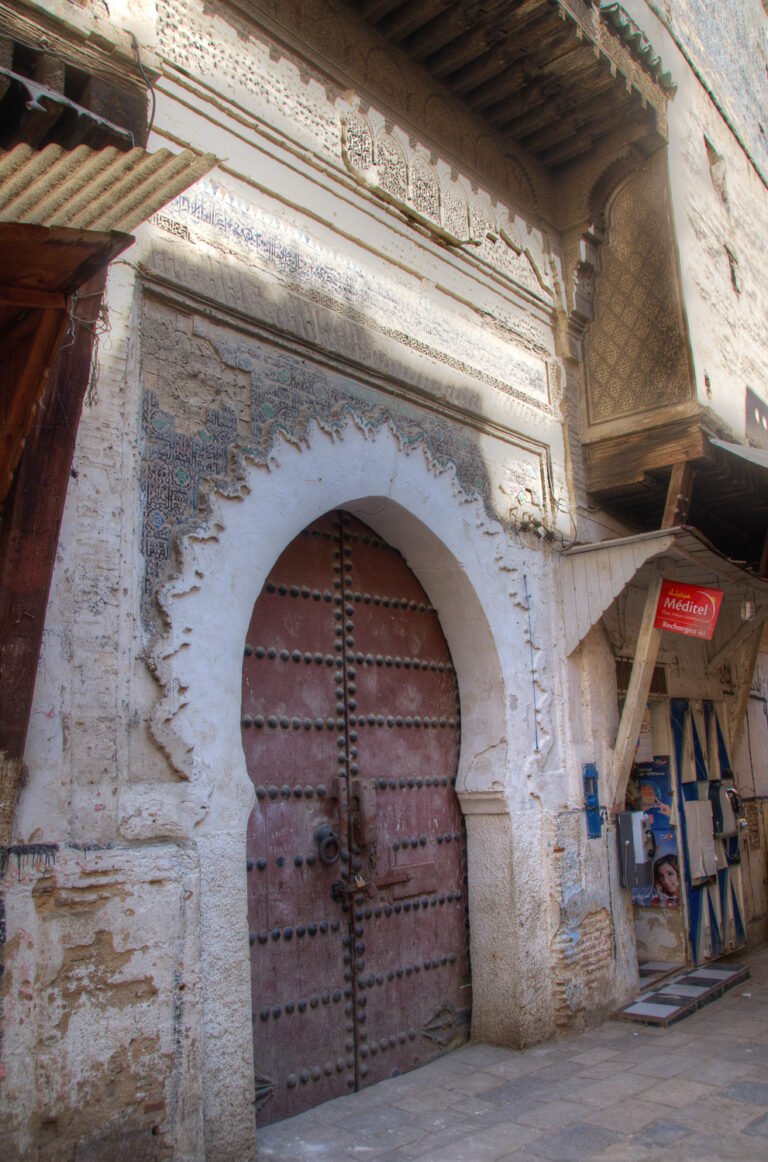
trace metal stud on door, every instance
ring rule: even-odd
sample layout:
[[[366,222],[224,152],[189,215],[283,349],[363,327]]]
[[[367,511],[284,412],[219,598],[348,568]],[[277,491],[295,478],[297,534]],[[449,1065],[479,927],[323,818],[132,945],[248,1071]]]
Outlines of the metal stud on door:
[[[458,753],[459,715],[455,674],[434,609],[401,556],[350,514],[335,512],[307,528],[279,558],[255,606],[245,648],[242,713],[243,746],[258,800],[249,821],[247,846],[257,1112],[262,1125],[427,1061],[467,1038],[469,1008],[464,826],[453,786]]]

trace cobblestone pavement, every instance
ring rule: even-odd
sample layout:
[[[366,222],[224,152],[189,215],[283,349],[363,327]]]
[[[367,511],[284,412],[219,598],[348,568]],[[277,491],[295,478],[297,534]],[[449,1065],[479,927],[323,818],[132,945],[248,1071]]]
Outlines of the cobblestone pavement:
[[[341,1162],[350,1158],[375,1162],[496,1162],[608,1160],[612,1162],[674,1162],[736,1159],[763,1162],[768,1158],[768,949],[735,959],[750,965],[753,977],[697,1013],[666,1029],[611,1020],[589,1031],[564,1037],[521,1052],[474,1042],[422,1068],[259,1131],[259,1162]]]

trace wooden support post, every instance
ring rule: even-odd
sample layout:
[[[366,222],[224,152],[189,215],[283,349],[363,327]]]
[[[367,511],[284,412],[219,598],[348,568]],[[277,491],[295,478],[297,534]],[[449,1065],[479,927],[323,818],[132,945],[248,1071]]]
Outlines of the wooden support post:
[[[764,538],[759,567],[758,572],[760,577],[766,577],[768,574],[768,531]]]
[[[654,622],[662,583],[662,564],[655,561],[647,593],[630,679],[615,745],[611,785],[613,789],[613,812],[623,810],[627,786],[638,739],[641,722],[646,706],[661,638],[662,631],[654,626]]]
[[[695,469],[689,461],[682,461],[673,465],[670,477],[664,512],[661,524],[662,529],[682,525],[687,523],[693,488]]]

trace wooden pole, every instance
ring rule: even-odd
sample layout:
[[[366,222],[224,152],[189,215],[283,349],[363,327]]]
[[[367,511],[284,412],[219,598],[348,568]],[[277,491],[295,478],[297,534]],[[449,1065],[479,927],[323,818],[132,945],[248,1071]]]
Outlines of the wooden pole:
[[[692,495],[695,470],[691,463],[687,461],[682,461],[673,465],[670,476],[664,512],[661,524],[661,529],[687,524],[688,516]]]
[[[623,810],[627,786],[636,749],[641,722],[646,706],[661,638],[662,631],[654,626],[654,622],[662,583],[662,566],[660,562],[653,562],[653,570],[646,597],[629,684],[619,726],[615,747],[611,783],[613,790],[613,812]]]

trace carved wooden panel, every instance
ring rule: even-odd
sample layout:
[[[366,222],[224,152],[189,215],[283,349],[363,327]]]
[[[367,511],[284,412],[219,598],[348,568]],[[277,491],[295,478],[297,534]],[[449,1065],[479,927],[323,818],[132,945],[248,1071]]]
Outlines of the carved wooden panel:
[[[589,423],[593,423],[668,406],[691,397],[691,390],[685,337],[677,291],[674,252],[666,200],[666,179],[662,172],[644,174],[626,185],[616,197],[610,213],[609,236],[601,252],[595,299],[595,319],[586,337],[586,358]]]

